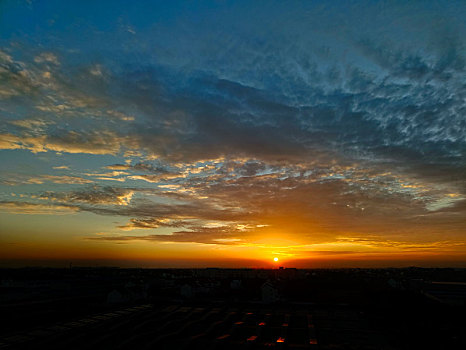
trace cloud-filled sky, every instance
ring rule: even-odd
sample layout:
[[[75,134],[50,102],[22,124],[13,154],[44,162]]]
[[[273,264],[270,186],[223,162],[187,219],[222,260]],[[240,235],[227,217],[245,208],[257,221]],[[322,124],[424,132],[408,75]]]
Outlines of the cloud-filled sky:
[[[282,263],[297,266],[466,265],[466,12],[464,1],[185,1],[6,1],[0,2],[0,244],[4,263],[20,265],[40,261],[79,262],[140,266],[266,266],[276,255]]]

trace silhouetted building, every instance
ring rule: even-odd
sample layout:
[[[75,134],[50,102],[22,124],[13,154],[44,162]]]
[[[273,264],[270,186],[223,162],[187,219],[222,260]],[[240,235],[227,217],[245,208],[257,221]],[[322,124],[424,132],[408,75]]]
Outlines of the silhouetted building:
[[[272,303],[276,302],[280,300],[280,297],[279,290],[276,285],[269,281],[266,281],[261,287],[261,289],[262,301],[266,303]]]

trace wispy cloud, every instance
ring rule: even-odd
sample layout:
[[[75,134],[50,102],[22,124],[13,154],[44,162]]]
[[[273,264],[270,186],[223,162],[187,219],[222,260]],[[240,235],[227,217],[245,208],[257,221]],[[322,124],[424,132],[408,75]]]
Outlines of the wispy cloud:
[[[67,206],[48,205],[15,201],[17,202],[0,202],[0,210],[8,213],[15,214],[22,214],[45,215],[61,215],[70,214],[76,212],[78,208],[71,206],[65,205]]]
[[[62,203],[76,203],[99,204],[107,204],[126,205],[130,204],[134,191],[111,187],[102,187],[95,186],[84,189],[75,191],[54,193],[55,192],[45,192],[38,198],[56,201]]]

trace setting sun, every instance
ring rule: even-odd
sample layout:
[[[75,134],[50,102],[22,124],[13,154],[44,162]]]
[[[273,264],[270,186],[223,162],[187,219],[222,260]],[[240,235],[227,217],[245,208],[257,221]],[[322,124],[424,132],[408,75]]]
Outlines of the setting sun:
[[[273,258],[274,262],[278,262],[279,259],[276,257]]]

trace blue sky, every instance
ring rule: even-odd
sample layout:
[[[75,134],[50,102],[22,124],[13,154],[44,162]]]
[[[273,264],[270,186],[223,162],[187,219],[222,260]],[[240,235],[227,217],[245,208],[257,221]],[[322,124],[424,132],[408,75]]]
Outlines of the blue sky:
[[[138,249],[158,254],[168,246],[167,259],[193,251],[220,259],[214,249],[231,249],[231,257],[238,257],[242,249],[254,249],[259,260],[270,253],[293,259],[360,257],[389,256],[395,260],[407,254],[465,262],[466,75],[465,71],[466,5],[460,1],[309,1],[301,2],[199,1],[195,2],[59,1],[3,1],[0,5],[0,156],[3,165],[0,174],[1,242],[11,250],[11,258],[43,257],[51,237],[65,247],[62,258],[73,256],[72,246],[80,246],[90,260],[99,258],[100,250],[111,249],[123,256],[126,248],[136,260]],[[31,240],[37,240],[35,251],[45,251],[31,256]],[[66,233],[66,222],[81,221]],[[24,223],[34,219],[33,228]]]

